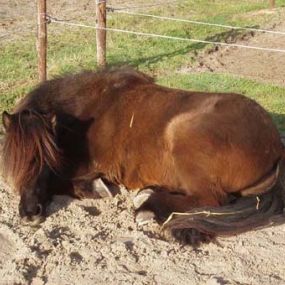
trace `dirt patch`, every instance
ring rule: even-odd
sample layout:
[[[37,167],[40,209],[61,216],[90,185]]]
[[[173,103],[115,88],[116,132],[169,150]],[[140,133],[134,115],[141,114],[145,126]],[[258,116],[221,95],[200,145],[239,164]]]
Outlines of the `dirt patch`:
[[[16,39],[20,39],[30,35],[36,34],[37,20],[37,1],[21,0],[10,0],[8,1],[0,1],[1,5],[0,16],[0,42],[12,41]],[[60,0],[62,1],[49,0],[47,3],[47,14],[61,19],[76,21],[86,20],[95,25],[96,1],[94,0],[83,0],[79,1],[73,0]],[[153,4],[154,2],[149,0],[141,1],[136,1],[135,5],[130,5],[131,1],[123,0],[109,0],[107,5],[118,7],[135,6]]]
[[[208,72],[223,73],[237,75],[265,82],[282,86],[285,86],[285,53],[272,52],[230,47],[215,47],[202,52],[197,57],[197,62],[193,65],[184,67],[179,71],[184,73],[193,72]],[[255,33],[249,33],[241,37],[228,37],[228,43],[235,43],[239,44],[285,50],[285,35],[281,35],[253,32]],[[285,13],[285,9],[280,9],[275,11],[277,20],[272,24],[267,26],[268,29],[285,32],[285,23],[284,19]]]
[[[278,285],[285,284],[285,265],[281,251],[285,245],[285,225],[278,226],[229,238],[220,238],[216,244],[204,245],[198,249],[171,244],[159,238],[158,232],[159,228],[157,224],[146,225],[139,228],[134,221],[134,211],[132,203],[131,194],[122,189],[122,193],[113,198],[109,198],[102,200],[74,200],[64,196],[57,196],[49,208],[49,216],[44,223],[37,228],[24,227],[20,224],[17,211],[18,199],[4,183],[0,181],[1,208],[0,223],[0,268],[1,284],[160,284],[186,284],[206,284],[210,285],[223,284],[271,284]]]

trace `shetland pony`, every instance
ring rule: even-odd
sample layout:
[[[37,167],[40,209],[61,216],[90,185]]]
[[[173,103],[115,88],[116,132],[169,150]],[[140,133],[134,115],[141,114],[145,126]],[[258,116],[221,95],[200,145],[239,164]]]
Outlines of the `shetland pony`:
[[[206,241],[217,235],[231,235],[254,229],[269,223],[272,217],[282,214],[284,206],[284,165],[285,151],[278,132],[267,112],[254,101],[241,95],[229,93],[207,93],[166,88],[155,84],[151,77],[127,67],[96,72],[88,71],[77,74],[60,77],[41,84],[28,94],[16,107],[12,114],[4,112],[2,118],[6,132],[2,158],[4,176],[13,183],[20,195],[19,214],[26,222],[36,223],[44,217],[47,206],[53,194],[68,193],[76,197],[99,197],[92,189],[93,180],[100,178],[115,184],[122,184],[128,189],[141,189],[135,201],[137,215],[148,212],[154,213],[158,221],[164,222],[164,227],[179,241],[195,244]]]

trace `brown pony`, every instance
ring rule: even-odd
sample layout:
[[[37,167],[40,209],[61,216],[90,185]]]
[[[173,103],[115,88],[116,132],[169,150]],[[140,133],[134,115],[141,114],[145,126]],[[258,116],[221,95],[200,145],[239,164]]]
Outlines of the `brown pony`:
[[[117,184],[122,184],[129,189],[142,189],[135,200],[137,215],[151,211],[178,240],[194,244],[214,236],[235,234],[268,224],[273,216],[282,214],[284,205],[284,163],[285,151],[278,132],[267,112],[254,101],[237,94],[207,93],[193,92],[166,88],[155,84],[151,78],[140,72],[127,68],[93,72],[85,72],[54,79],[41,84],[26,96],[15,109],[13,114],[3,113],[3,124],[7,130],[3,150],[3,169],[5,176],[13,182],[21,197],[19,208],[20,216],[31,223],[36,222],[45,215],[45,209],[53,194],[68,192],[75,197],[96,196],[92,189],[93,180],[99,178]]]

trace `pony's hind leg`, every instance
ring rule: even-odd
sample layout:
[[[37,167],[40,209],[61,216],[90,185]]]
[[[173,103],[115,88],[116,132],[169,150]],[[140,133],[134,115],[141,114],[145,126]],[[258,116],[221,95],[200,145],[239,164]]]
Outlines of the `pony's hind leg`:
[[[148,220],[155,218],[162,225],[170,216],[174,212],[182,213],[204,206],[218,206],[218,204],[215,200],[201,201],[198,197],[186,195],[178,192],[170,192],[164,188],[156,187],[149,187],[139,191],[133,202],[136,210],[136,221],[139,225],[147,223]],[[178,229],[172,230],[170,234],[174,239],[183,244],[190,244],[195,247],[201,243],[208,242],[214,238],[213,236],[205,233],[202,233],[197,230],[192,228],[193,229]]]
[[[149,187],[140,190],[136,196],[133,201],[136,212],[139,213],[143,211],[151,211],[155,213],[156,220],[160,222],[164,222],[169,216],[173,212],[184,212],[191,209],[196,205],[195,200],[185,195],[178,193],[174,192],[170,192],[163,188],[157,187]]]
[[[147,209],[147,207],[146,206],[144,210],[144,205],[150,198],[154,193],[154,192],[155,191],[150,188],[143,188],[145,189],[141,189],[134,198],[133,201],[134,207],[136,210],[136,216],[135,218],[136,222],[139,226],[147,224],[155,218],[155,213],[151,210],[153,209]]]

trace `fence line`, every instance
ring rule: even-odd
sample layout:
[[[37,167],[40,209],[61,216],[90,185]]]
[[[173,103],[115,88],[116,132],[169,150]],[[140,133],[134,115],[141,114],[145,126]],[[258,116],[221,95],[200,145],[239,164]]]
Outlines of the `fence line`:
[[[281,35],[285,35],[285,32],[262,29],[257,28],[241,27],[237,26],[227,25],[212,23],[205,22],[192,20],[177,18],[162,16],[155,15],[151,14],[140,13],[134,12],[129,11],[119,10],[114,7],[108,6],[106,11],[136,16],[148,17],[163,20],[167,20],[179,22],[190,23],[200,25],[212,26],[240,30],[246,30],[250,31],[267,33]]]
[[[47,27],[46,16],[47,0],[38,0],[37,6],[38,10],[37,18],[38,22],[37,21],[38,26],[37,33],[37,42],[38,62],[38,66],[39,80],[43,82],[47,79]]]
[[[106,28],[107,13],[106,8],[106,0],[96,0],[96,25],[97,29],[96,36],[96,44],[97,58],[97,62],[98,66],[105,66],[106,64],[106,41],[107,37],[106,32],[103,28]],[[98,29],[101,28],[103,29]]]
[[[103,30],[117,32],[130,34],[149,37],[158,38],[168,39],[172,40],[185,41],[199,43],[210,44],[224,46],[241,48],[252,49],[271,52],[285,53],[285,49],[279,49],[269,48],[254,46],[250,46],[238,44],[230,44],[222,42],[215,42],[211,41],[194,39],[179,37],[170,36],[151,33],[138,32],[134,31],[127,30],[114,28],[102,28],[90,25],[83,24],[77,23],[73,23],[62,20],[59,20],[53,17],[48,16],[48,21],[52,23],[62,24],[63,25],[81,27],[94,29],[99,30]]]

